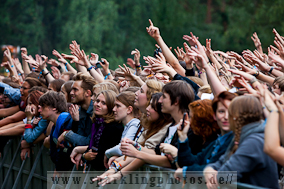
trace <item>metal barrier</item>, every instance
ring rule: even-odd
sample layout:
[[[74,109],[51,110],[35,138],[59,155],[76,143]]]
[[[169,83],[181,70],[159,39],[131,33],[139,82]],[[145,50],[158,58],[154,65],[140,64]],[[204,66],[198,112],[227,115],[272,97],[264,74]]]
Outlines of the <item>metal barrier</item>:
[[[22,188],[26,189],[31,188],[47,188],[47,171],[54,171],[54,165],[51,160],[48,154],[48,150],[40,143],[35,145],[32,149],[30,154],[30,158],[26,158],[26,160],[22,161],[20,155],[21,151],[20,149],[21,141],[21,137],[14,137],[8,141],[3,151],[2,157],[0,159],[0,185],[1,189],[11,188],[13,189]]]
[[[17,137],[9,140],[5,146],[4,151],[0,160],[0,183],[1,189],[11,188],[13,189],[22,188],[26,189],[31,188],[47,188],[47,171],[53,171],[55,167],[50,158],[48,154],[48,150],[41,144],[37,144],[33,149],[34,153],[30,153],[30,158],[25,158],[27,159],[21,162],[20,154],[20,150],[21,138]],[[172,179],[174,174],[175,170],[152,165],[144,165],[140,170],[145,178],[149,178],[151,173],[167,172],[167,177],[166,179],[168,184],[169,179]],[[87,179],[90,178],[89,174],[91,169],[90,165],[85,175],[83,184],[79,188],[83,189],[91,187],[87,183]],[[239,183],[234,183],[234,187],[245,189],[258,188],[262,188],[251,185]],[[65,189],[73,188],[72,185],[71,178],[65,187],[59,185],[53,184],[51,188],[67,188]],[[169,184],[158,186],[159,187],[167,189],[171,189],[176,187]],[[135,186],[135,188],[143,189],[147,188],[147,184],[146,183],[139,185]],[[119,184],[118,188],[121,189],[130,188],[125,185]],[[74,174],[76,169],[74,164],[74,166],[70,176]],[[187,184],[184,188],[190,188]],[[103,187],[98,188],[108,188],[108,186]]]

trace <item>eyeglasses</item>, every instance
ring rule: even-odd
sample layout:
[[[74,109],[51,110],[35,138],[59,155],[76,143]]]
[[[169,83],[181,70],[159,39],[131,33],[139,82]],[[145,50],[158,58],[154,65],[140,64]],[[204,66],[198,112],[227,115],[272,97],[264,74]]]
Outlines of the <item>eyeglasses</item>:
[[[31,89],[29,88],[28,88],[21,86],[20,89],[26,90],[27,89]]]

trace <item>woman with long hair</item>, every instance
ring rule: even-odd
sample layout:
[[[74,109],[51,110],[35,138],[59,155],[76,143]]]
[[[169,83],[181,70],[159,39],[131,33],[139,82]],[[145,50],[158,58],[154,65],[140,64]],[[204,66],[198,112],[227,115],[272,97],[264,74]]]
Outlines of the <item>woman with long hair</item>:
[[[89,146],[78,146],[74,148],[70,156],[72,162],[78,166],[82,159],[84,163],[90,163],[93,169],[98,170],[105,170],[104,163],[104,155],[106,150],[118,144],[120,141],[123,130],[123,125],[115,121],[115,117],[113,112],[114,104],[115,106],[116,94],[112,90],[101,91],[101,92],[97,94],[96,99],[94,102],[94,108],[92,120],[93,124],[91,134],[91,138]]]
[[[264,131],[265,127],[263,119],[263,111],[261,103],[256,97],[250,96],[242,96],[234,98],[229,107],[229,121],[231,130],[234,132],[235,136],[224,155],[215,163],[207,165],[203,172],[207,183],[207,188],[215,188],[218,183],[217,176],[221,175],[223,171],[237,171],[237,178],[238,182],[250,184],[257,186],[271,188],[279,188],[278,183],[278,179],[277,164],[263,151],[264,145]]]
[[[138,139],[133,141],[129,139],[123,139],[124,142],[128,140],[128,143],[132,141],[135,148],[141,151],[154,154],[153,144],[157,144],[154,147],[159,143],[161,139],[165,134],[168,128],[172,121],[171,115],[161,113],[161,103],[158,102],[163,93],[156,93],[152,95],[150,103],[146,109],[146,117],[142,121],[143,126],[145,130]],[[129,171],[133,171],[142,166],[145,162],[136,158],[131,157],[127,157],[127,160],[130,159],[130,161],[126,163],[122,160],[114,161],[114,162],[108,171],[101,175],[94,180],[99,180],[103,179],[107,176],[108,180],[103,180],[100,184],[104,185],[106,182],[110,182],[115,179],[121,176],[116,166],[114,165],[119,165],[121,170]]]

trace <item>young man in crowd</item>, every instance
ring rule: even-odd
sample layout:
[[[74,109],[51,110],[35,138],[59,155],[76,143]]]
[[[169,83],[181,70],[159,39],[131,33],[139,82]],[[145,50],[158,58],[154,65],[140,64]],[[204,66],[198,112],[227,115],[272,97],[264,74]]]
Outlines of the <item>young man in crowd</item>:
[[[70,106],[69,111],[73,119],[73,123],[72,130],[68,131],[64,131],[58,140],[58,145],[64,140],[68,141],[74,146],[79,146],[88,145],[90,141],[91,134],[92,122],[91,118],[93,113],[93,102],[91,98],[93,94],[93,86],[97,84],[93,77],[82,74],[84,73],[79,73],[73,77],[74,82],[72,86],[72,89],[70,93],[72,105]],[[80,105],[80,110],[79,108]]]
[[[65,142],[62,143],[60,147],[57,147],[57,141],[59,136],[66,130],[70,130],[72,127],[72,119],[70,114],[66,112],[67,110],[67,102],[64,95],[60,93],[53,91],[49,91],[40,97],[39,102],[39,106],[38,111],[41,115],[43,120],[45,119],[54,123],[54,125],[51,131],[50,136],[45,139],[45,144],[49,144],[50,148],[50,153],[51,159],[55,165],[57,171],[65,171],[70,169],[73,165],[69,157],[72,149],[68,148],[68,144]]]

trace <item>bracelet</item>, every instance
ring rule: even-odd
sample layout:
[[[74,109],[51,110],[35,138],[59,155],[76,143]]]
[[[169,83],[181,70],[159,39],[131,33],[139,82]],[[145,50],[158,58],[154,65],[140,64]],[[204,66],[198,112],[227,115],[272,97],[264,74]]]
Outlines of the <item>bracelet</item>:
[[[67,66],[68,62],[65,62],[64,65]]]
[[[255,74],[252,75],[255,77],[259,76],[260,72],[257,70]]]
[[[108,170],[113,169],[115,172],[116,173],[119,171],[114,167],[112,166],[108,168],[110,169]]]
[[[89,66],[91,67],[87,68],[87,71],[90,71],[93,67],[94,66]]]
[[[256,77],[253,77],[253,78],[249,80],[249,82],[251,85],[255,82],[257,81]]]
[[[113,161],[111,165],[113,168],[114,166],[116,170],[119,171],[123,168],[122,167],[121,164],[116,161]]]
[[[47,74],[43,74],[44,77],[49,74],[51,73],[49,72],[45,73]]]
[[[112,74],[110,72],[105,76],[104,80],[105,80]]]
[[[26,124],[25,127],[25,129],[32,129],[33,128],[31,124]]]
[[[138,142],[135,141],[133,145],[138,151],[141,151],[142,147],[141,146]]]
[[[68,132],[69,131],[64,131],[63,134],[64,139],[65,137]]]
[[[269,110],[270,113],[275,112],[279,113],[279,110]]]
[[[141,68],[141,63],[140,65],[136,66],[138,65],[135,65],[136,68]]]
[[[271,67],[271,68],[268,73],[270,73],[271,74],[274,68],[275,67]]]

